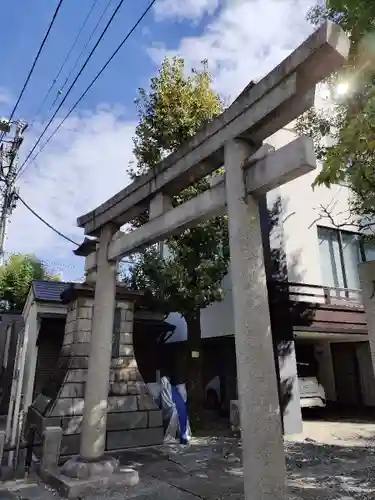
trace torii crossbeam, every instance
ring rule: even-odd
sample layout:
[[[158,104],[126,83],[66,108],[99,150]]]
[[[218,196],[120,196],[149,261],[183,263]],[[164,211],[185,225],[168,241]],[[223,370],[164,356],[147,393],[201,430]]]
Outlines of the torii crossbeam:
[[[258,196],[315,168],[314,148],[308,138],[300,138],[276,151],[261,144],[271,135],[289,123],[314,104],[315,84],[340,68],[348,55],[350,43],[342,28],[328,21],[288,57],[257,84],[248,87],[224,113],[208,124],[174,153],[169,156],[153,171],[141,177],[91,212],[78,218],[78,226],[84,228],[85,234],[98,237],[98,250],[87,258],[87,270],[96,271],[96,285],[93,328],[85,400],[85,416],[89,417],[94,410],[100,419],[105,421],[107,394],[98,381],[109,376],[113,314],[112,301],[107,298],[115,292],[115,265],[121,257],[195,225],[205,218],[227,210],[229,223],[232,282],[239,397],[240,401],[246,500],[282,500],[285,496],[285,465],[271,333],[258,206]],[[99,460],[104,452],[103,426],[95,425],[94,419],[85,418],[81,438],[81,458],[88,460]],[[210,190],[173,209],[170,199],[189,185],[213,172],[221,166],[225,167],[225,176],[216,178]],[[149,210],[149,223],[128,234],[119,232],[120,227],[145,210]],[[108,351],[103,352],[103,335],[108,341]]]

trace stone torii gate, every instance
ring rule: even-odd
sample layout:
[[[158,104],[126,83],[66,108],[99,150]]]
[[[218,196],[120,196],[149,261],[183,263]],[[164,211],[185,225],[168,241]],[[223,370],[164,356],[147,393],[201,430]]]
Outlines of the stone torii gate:
[[[84,421],[81,436],[80,457],[82,461],[101,461],[105,450],[106,406],[108,391],[117,262],[123,257],[195,225],[203,220],[228,210],[235,336],[243,447],[243,457],[246,499],[281,500],[285,495],[285,464],[268,303],[259,215],[258,198],[272,189],[316,168],[312,142],[304,136],[276,151],[262,142],[313,105],[316,84],[343,65],[349,50],[349,39],[337,25],[328,22],[322,26],[286,59],[255,85],[249,85],[232,105],[176,151],[161,162],[157,169],[141,177],[91,212],[78,218],[78,226],[84,228],[85,234],[98,237],[98,250],[86,258],[86,271],[96,274],[94,316],[85,396]],[[189,185],[210,174],[224,164],[225,176],[214,178],[212,188],[174,209],[171,204],[171,198]],[[149,222],[129,233],[122,233],[119,228],[145,210],[149,210]]]

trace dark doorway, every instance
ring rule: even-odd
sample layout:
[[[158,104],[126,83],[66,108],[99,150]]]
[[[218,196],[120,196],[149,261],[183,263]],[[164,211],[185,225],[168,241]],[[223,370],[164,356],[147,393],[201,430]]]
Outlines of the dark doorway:
[[[65,329],[65,317],[61,318],[42,318],[37,342],[38,350],[35,377],[34,390],[33,399],[42,392],[45,387],[50,380],[54,371],[55,371],[63,342]]]
[[[362,405],[363,402],[362,397],[358,362],[355,343],[331,343],[331,350],[335,380],[337,403],[344,405]]]

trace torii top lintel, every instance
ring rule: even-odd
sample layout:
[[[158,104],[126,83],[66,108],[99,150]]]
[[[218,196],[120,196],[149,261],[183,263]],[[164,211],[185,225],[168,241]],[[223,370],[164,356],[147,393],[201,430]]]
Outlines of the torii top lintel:
[[[219,116],[200,130],[195,136],[162,161],[156,170],[141,177],[92,211],[78,218],[77,223],[89,235],[97,235],[105,224],[112,222],[120,227],[149,206],[150,200],[159,192],[175,195],[190,184],[214,171],[223,164],[223,147],[226,141],[237,137],[251,140],[258,144],[296,118],[314,104],[315,85],[329,75],[341,68],[349,54],[350,40],[339,26],[328,20],[279,65],[255,85],[248,85],[236,100]]]

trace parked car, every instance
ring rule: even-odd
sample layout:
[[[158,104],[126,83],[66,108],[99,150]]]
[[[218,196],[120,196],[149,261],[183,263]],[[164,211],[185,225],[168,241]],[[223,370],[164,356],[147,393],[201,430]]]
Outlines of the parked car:
[[[300,397],[300,402],[301,408],[311,408],[326,407],[326,399],[324,387],[319,382],[317,374],[314,365],[308,362],[297,362]]]
[[[296,343],[296,350],[297,370],[299,382],[300,400],[301,408],[319,408],[326,406],[326,397],[324,388],[319,380],[319,365],[315,356],[314,344],[305,342],[307,343]]]
[[[300,402],[301,408],[311,408],[326,407],[326,398],[324,388],[319,382],[315,363],[306,361],[297,363],[300,397]],[[228,401],[224,401],[222,397],[222,384],[219,376],[214,376],[205,387],[205,401],[207,409],[216,410],[220,409],[229,411],[229,408],[226,408]],[[237,399],[236,395],[233,399]]]

